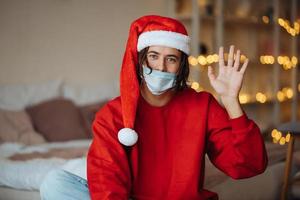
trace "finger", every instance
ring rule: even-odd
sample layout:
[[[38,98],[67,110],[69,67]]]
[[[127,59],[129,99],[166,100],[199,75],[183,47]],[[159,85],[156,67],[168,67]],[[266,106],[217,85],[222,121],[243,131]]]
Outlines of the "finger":
[[[208,66],[208,76],[210,81],[212,81],[216,79],[216,77],[214,71],[211,66]]]
[[[247,58],[242,66],[241,70],[239,71],[244,74],[245,71],[249,62],[249,58],[248,60]]]
[[[238,68],[240,64],[240,50],[237,50],[236,57],[235,59],[233,68],[237,71],[238,71]]]
[[[219,49],[219,64],[220,66],[224,66],[225,65],[224,60],[224,49],[225,48],[221,47]]]
[[[232,67],[233,63],[234,55],[234,45],[231,45],[230,47],[228,59],[228,66],[231,67]]]

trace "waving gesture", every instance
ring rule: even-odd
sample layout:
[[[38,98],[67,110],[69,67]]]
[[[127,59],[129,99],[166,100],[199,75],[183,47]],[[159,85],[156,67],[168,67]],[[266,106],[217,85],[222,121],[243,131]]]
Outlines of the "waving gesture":
[[[219,52],[219,72],[217,76],[211,66],[208,67],[208,75],[210,82],[212,86],[215,90],[221,97],[222,98],[231,98],[229,99],[237,98],[242,85],[243,77],[248,64],[248,58],[245,62],[240,69],[240,50],[237,50],[236,54],[234,54],[234,45],[230,46],[230,47],[227,65],[225,65],[224,58],[224,51],[223,47],[220,47]]]

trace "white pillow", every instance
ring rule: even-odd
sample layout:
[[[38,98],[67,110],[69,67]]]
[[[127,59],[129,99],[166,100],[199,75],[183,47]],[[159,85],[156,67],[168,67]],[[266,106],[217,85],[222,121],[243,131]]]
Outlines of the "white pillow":
[[[62,89],[63,93],[63,97],[71,100],[76,103],[75,104],[79,105],[83,105],[91,103],[94,103],[99,101],[106,100],[113,98],[119,95],[119,91],[118,86],[116,83],[109,84],[105,83],[107,84],[97,83],[99,84],[89,85],[78,85],[64,84]]]
[[[0,173],[0,186],[12,187],[13,188],[21,189],[34,190],[32,189],[38,190],[40,186],[48,172],[52,170],[61,168],[67,161],[67,160],[59,158],[50,158],[48,159],[35,159],[24,161],[13,161],[4,159],[0,159],[0,164],[1,168]]]
[[[0,108],[10,110],[20,110],[25,108],[26,106],[38,103],[45,100],[60,96],[61,94],[61,89],[62,81],[60,80],[55,80],[51,81],[33,84],[15,85],[4,85],[0,86]]]

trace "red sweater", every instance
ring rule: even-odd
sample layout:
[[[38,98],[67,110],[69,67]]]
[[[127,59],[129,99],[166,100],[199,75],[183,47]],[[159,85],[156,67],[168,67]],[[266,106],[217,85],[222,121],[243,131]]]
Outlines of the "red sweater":
[[[225,109],[219,105],[212,95],[206,92],[197,93],[190,89],[178,93],[167,105],[160,107],[153,107],[140,97],[138,105],[135,128],[139,136],[137,144],[127,150],[118,142],[117,133],[123,127],[121,111],[121,103],[119,97],[111,101],[97,113],[93,126],[94,138],[88,154],[87,173],[88,183],[91,199],[96,200],[126,200],[130,197],[137,200],[193,200],[218,199],[217,194],[203,189],[205,157],[206,152],[215,166],[229,176],[235,179],[247,178],[263,173],[267,165],[267,156],[263,139],[257,125],[245,115],[234,119],[230,119]]]

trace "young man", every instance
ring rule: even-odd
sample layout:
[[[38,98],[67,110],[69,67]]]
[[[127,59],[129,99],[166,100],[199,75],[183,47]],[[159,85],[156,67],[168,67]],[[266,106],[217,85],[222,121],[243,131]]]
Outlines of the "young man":
[[[198,93],[187,87],[186,81],[189,74],[188,56],[190,40],[184,27],[179,21],[170,18],[158,16],[143,16],[132,23],[122,65],[120,82],[121,96],[107,103],[96,115],[93,125],[94,136],[87,158],[87,181],[62,170],[50,173],[41,187],[41,196],[47,199],[80,199],[107,200],[126,200],[130,198],[140,200],[194,200],[217,199],[217,194],[203,189],[204,178],[205,154],[207,154],[214,165],[229,176],[235,179],[247,178],[263,173],[267,165],[267,157],[263,139],[259,129],[255,123],[247,117],[241,108],[238,100],[238,96],[248,61],[241,66],[239,62],[240,54],[239,49],[234,55],[234,46],[230,47],[228,63],[224,63],[222,47],[219,51],[219,74],[215,74],[210,66],[208,76],[212,86],[220,96],[224,107],[220,106],[213,96],[207,92]],[[51,185],[55,187],[50,193],[48,189]]]
[[[187,88],[186,81],[188,74],[187,56],[189,52],[189,38],[183,25],[174,19],[158,16],[144,16],[132,23],[121,70],[121,96],[111,101],[97,114],[93,125],[94,137],[88,156],[88,185],[90,193],[92,199],[129,199],[147,200],[206,199],[215,198],[216,194],[203,189],[204,175],[204,157],[206,152],[214,165],[233,178],[238,179],[251,177],[264,172],[267,165],[267,158],[263,139],[259,129],[255,123],[247,117],[240,107],[238,96],[248,61],[240,67],[240,50],[236,52],[234,60],[234,46],[230,47],[228,62],[225,66],[222,47],[219,52],[219,72],[217,76],[210,66],[208,76],[212,86],[220,96],[224,108],[218,104],[212,95],[206,92],[197,93]]]

